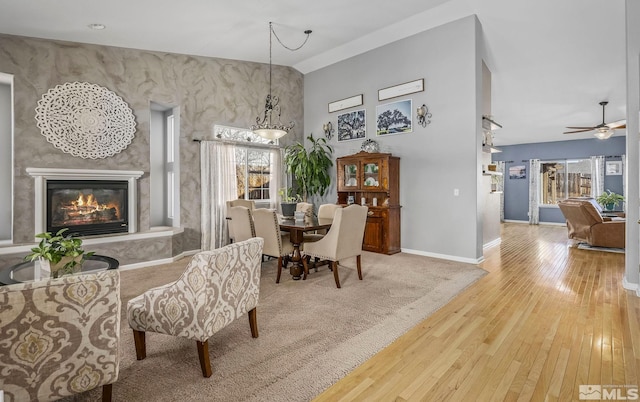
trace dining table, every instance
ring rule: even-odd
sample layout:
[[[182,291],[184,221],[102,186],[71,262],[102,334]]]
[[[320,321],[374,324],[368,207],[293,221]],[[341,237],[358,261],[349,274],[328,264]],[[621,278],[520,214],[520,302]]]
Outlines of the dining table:
[[[290,273],[295,281],[301,279],[304,269],[302,261],[301,247],[304,241],[304,233],[307,232],[325,229],[330,229],[333,219],[329,218],[321,218],[305,216],[303,220],[298,220],[293,217],[279,215],[279,226],[281,231],[286,231],[290,233],[290,240],[293,246],[294,251],[291,257]]]

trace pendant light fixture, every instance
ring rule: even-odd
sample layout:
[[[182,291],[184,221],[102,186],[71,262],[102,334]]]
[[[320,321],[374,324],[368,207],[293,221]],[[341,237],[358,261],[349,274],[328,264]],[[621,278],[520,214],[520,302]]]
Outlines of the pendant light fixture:
[[[266,139],[273,140],[280,138],[289,133],[295,124],[292,120],[288,125],[284,125],[280,119],[281,111],[278,97],[272,94],[272,37],[275,36],[279,43],[285,48],[292,51],[300,49],[307,41],[312,31],[308,30],[303,31],[307,35],[303,43],[298,48],[290,48],[284,45],[280,40],[273,29],[272,22],[269,22],[269,92],[266,98],[264,111],[256,119],[256,124],[249,128],[256,134]]]

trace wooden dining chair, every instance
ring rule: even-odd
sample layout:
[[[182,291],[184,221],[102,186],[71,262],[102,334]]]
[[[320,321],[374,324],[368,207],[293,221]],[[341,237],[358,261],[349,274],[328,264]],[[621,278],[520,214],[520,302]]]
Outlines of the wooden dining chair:
[[[336,209],[332,225],[327,234],[321,239],[315,242],[304,244],[303,252],[306,258],[303,258],[304,272],[303,280],[307,278],[309,265],[307,257],[316,257],[322,259],[329,260],[337,288],[341,287],[339,279],[338,268],[338,261],[355,256],[356,258],[358,277],[362,280],[361,262],[362,246],[366,221],[367,217],[368,207],[354,204],[345,208]]]
[[[289,233],[280,231],[277,213],[275,210],[263,209],[256,209],[253,214],[255,229],[255,235],[264,239],[263,255],[273,257],[278,259],[278,263],[276,283],[279,283],[283,266],[286,268],[290,256],[294,250],[294,248],[291,242]]]

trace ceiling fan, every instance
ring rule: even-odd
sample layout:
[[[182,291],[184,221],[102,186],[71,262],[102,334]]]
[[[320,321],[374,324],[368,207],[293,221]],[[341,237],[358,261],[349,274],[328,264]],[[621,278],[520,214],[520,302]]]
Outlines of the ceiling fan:
[[[585,132],[595,130],[597,131],[593,134],[599,139],[607,139],[612,136],[615,129],[622,129],[626,128],[626,120],[621,120],[610,123],[605,123],[605,107],[608,103],[607,101],[603,101],[598,103],[602,106],[602,123],[595,126],[589,127],[566,127],[575,131],[567,131],[563,134],[571,134]]]

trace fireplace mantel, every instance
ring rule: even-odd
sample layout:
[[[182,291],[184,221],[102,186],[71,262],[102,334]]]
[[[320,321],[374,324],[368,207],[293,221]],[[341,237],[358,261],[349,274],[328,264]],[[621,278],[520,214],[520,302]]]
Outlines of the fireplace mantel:
[[[105,170],[69,169],[39,168],[26,168],[26,172],[35,179],[35,234],[41,233],[46,231],[46,188],[47,180],[117,180],[128,181],[128,202],[129,204],[128,213],[129,228],[128,233],[137,233],[137,180],[145,173],[141,171]]]

